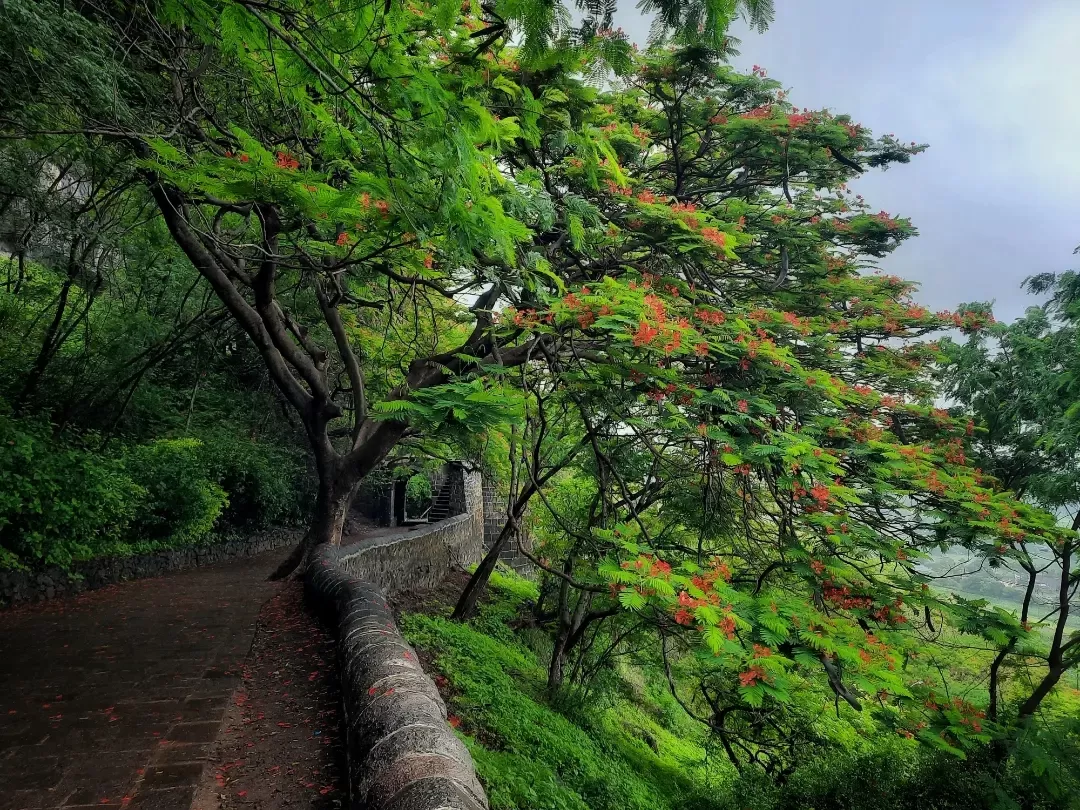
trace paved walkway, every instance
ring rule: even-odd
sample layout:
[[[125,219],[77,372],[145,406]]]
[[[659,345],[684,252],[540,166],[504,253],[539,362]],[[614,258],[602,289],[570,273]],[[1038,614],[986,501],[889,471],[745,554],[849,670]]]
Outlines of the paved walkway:
[[[126,808],[130,810],[188,810],[212,740],[218,735],[228,698],[239,683],[242,663],[250,648],[259,607],[281,587],[264,580],[285,552],[280,551],[153,579],[135,581],[78,596],[0,612],[0,810],[42,810],[46,808]]]

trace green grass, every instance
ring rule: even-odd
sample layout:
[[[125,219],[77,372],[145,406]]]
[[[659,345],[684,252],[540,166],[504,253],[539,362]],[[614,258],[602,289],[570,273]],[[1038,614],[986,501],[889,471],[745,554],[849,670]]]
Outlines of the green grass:
[[[548,693],[545,666],[551,649],[547,635],[522,620],[537,595],[535,584],[515,576],[496,573],[477,617],[466,625],[448,621],[449,604],[440,615],[408,614],[401,623],[409,641],[432,656],[433,672],[446,676],[449,709],[460,721],[458,732],[470,749],[493,810],[909,810],[973,810],[1021,806],[1016,796],[1039,810],[1079,807],[1059,798],[1073,794],[1076,742],[1066,727],[1075,715],[1076,697],[1066,688],[1054,695],[1056,724],[1033,750],[1042,751],[1048,739],[1057,749],[1038,756],[1061,773],[1061,788],[1051,795],[1045,778],[1033,773],[1026,762],[1012,762],[997,782],[979,756],[965,761],[914,744],[877,726],[869,712],[842,720],[826,705],[814,723],[826,746],[804,752],[805,759],[782,787],[750,768],[740,776],[722,756],[706,753],[706,730],[686,714],[668,692],[665,675],[645,658],[600,673],[587,694],[572,690]]]
[[[414,614],[404,617],[403,629],[410,642],[434,655],[434,667],[448,679],[453,694],[449,710],[461,719],[460,730],[474,758],[493,810],[670,810],[717,807],[717,781],[731,779],[730,770],[707,760],[703,732],[668,696],[651,685],[640,671],[627,667],[602,692],[603,698],[562,693],[557,697],[558,711],[548,699],[544,659],[529,643],[542,647],[542,636],[508,627],[524,601],[536,598],[535,586],[525,579],[497,574],[493,580],[494,599],[484,605],[475,621],[464,626],[442,617]]]

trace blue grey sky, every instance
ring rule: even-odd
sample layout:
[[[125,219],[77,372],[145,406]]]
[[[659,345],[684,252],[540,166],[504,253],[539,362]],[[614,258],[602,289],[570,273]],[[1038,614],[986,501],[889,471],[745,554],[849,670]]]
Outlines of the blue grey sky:
[[[999,320],[1012,320],[1034,301],[1020,291],[1020,281],[1033,273],[1080,268],[1080,256],[1071,255],[1080,238],[1080,0],[909,0],[899,3],[876,0],[776,0],[776,21],[761,36],[738,25],[732,32],[743,41],[735,65],[748,71],[756,63],[789,89],[792,104],[847,113],[872,131],[930,144],[930,149],[907,165],[868,174],[853,185],[874,208],[911,218],[921,233],[883,261],[883,269],[921,283],[920,301],[934,309],[951,308],[962,302],[992,300]],[[618,21],[635,42],[647,41],[648,20],[628,15]]]

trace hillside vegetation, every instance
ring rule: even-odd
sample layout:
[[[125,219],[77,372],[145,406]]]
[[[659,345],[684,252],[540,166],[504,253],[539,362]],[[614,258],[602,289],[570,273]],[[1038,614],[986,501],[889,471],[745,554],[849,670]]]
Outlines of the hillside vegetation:
[[[825,695],[807,700],[820,733],[831,743],[806,757],[781,785],[763,778],[754,770],[737,771],[716,747],[706,728],[692,719],[673,697],[662,664],[644,647],[623,655],[590,684],[553,693],[546,687],[550,639],[533,624],[538,591],[535,584],[506,571],[493,575],[491,597],[467,625],[447,620],[448,607],[429,604],[425,612],[405,615],[405,634],[430,660],[432,673],[448,701],[452,721],[469,747],[494,810],[578,810],[663,809],[767,810],[794,809],[893,810],[915,807],[941,809],[1001,806],[1070,807],[1080,786],[1071,776],[1057,799],[1046,795],[1034,774],[1012,769],[1000,782],[990,775],[991,764],[979,758],[958,770],[954,757],[929,750],[902,736],[875,734],[874,726],[848,711],[839,716]],[[1075,738],[1046,765],[1059,774],[1068,774],[1080,749]],[[1080,711],[1080,690],[1073,688],[1052,709],[1062,721]],[[971,669],[960,680],[969,697],[978,675]]]
[[[357,491],[402,480],[410,508],[424,509],[426,474],[448,460],[467,460],[497,486],[502,530],[445,617],[410,618],[409,630],[445,670],[495,804],[506,806],[1065,807],[1077,804],[1080,547],[1080,277],[1070,272],[1027,279],[1037,306],[1007,325],[978,299],[936,313],[920,302],[916,285],[881,270],[882,260],[917,236],[916,223],[855,193],[860,176],[918,161],[928,145],[868,129],[844,111],[808,108],[765,68],[735,69],[730,25],[740,17],[762,31],[774,14],[768,0],[648,0],[651,40],[636,48],[614,24],[619,3],[586,1],[578,11],[548,0],[164,0],[149,4],[4,0],[0,23],[0,566],[33,569],[97,556],[196,543],[283,522],[307,527],[274,576],[302,573],[316,548],[341,543]],[[511,543],[529,558],[537,580],[486,600],[497,562]],[[970,560],[978,575],[941,568],[945,560]]]

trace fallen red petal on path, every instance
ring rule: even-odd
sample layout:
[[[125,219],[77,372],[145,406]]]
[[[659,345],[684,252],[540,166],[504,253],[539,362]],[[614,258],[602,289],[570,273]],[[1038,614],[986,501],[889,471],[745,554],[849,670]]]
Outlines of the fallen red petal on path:
[[[259,630],[246,660],[235,667],[242,680],[228,703],[224,725],[237,733],[221,735],[211,751],[212,762],[242,761],[228,772],[226,792],[207,773],[192,806],[230,807],[297,808],[331,810],[342,793],[334,785],[346,772],[341,738],[337,673],[331,664],[336,654],[333,636],[304,605],[301,583],[289,583],[265,604],[258,618]],[[216,799],[221,793],[233,799]]]

